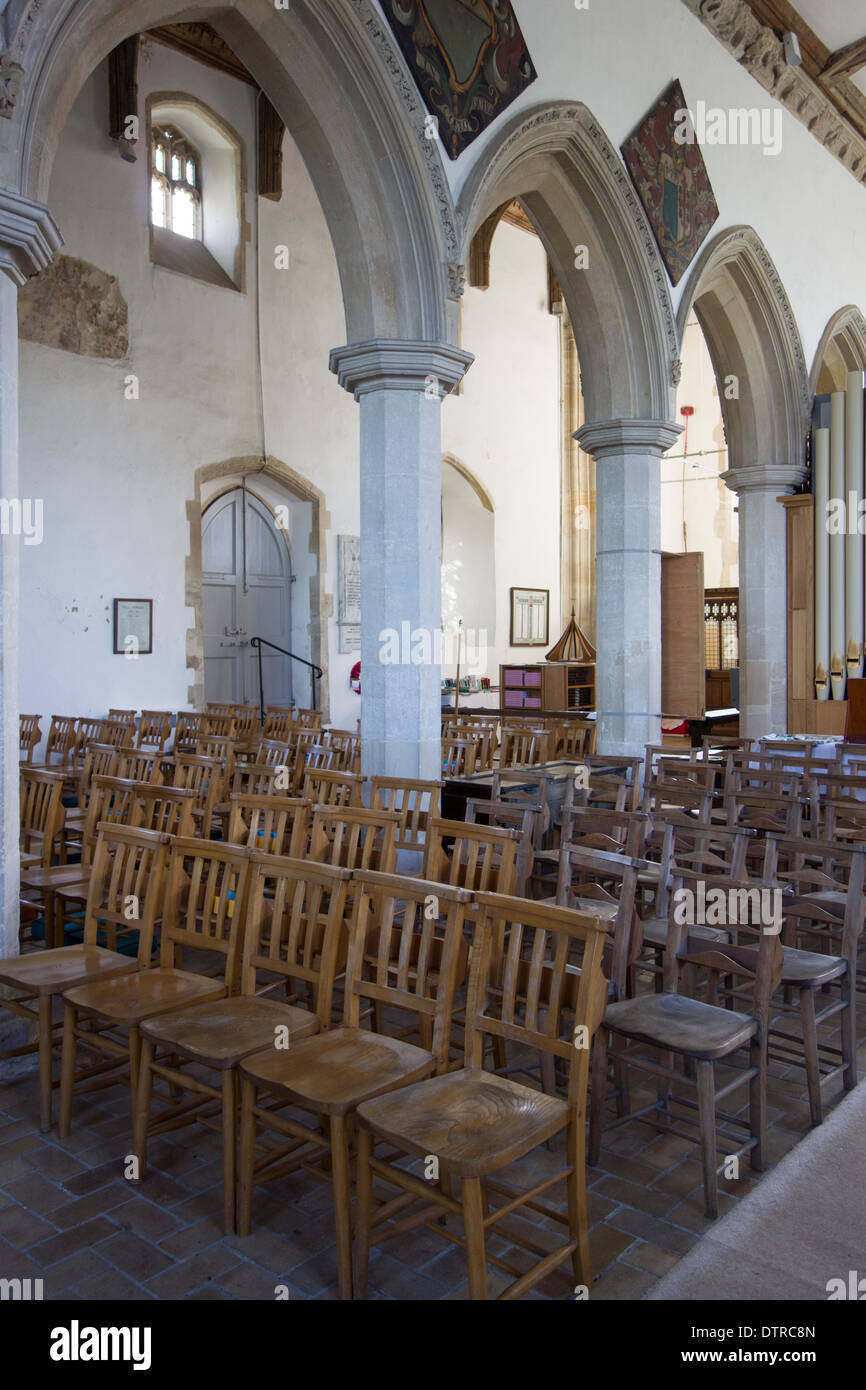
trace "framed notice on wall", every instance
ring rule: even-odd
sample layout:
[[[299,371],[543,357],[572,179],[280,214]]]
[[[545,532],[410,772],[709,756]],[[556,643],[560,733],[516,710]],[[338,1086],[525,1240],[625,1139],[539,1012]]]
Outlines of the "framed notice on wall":
[[[136,654],[152,654],[152,613],[153,601],[149,599],[115,598],[114,603],[114,653],[127,655]]]
[[[549,589],[510,588],[511,601],[510,646],[546,646],[549,639]]]

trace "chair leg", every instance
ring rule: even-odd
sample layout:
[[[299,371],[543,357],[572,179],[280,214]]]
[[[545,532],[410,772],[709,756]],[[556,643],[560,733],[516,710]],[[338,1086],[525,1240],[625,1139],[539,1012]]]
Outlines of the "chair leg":
[[[147,1142],[153,1079],[152,1066],[155,1049],[154,1043],[146,1038],[141,1040],[141,1050],[137,1091],[133,1127],[133,1150],[138,1162],[138,1179],[142,1178],[146,1175],[147,1165]]]
[[[61,1084],[58,1123],[58,1133],[61,1138],[68,1137],[70,1130],[77,1043],[75,1033],[77,1020],[75,1007],[67,1003],[64,1007],[64,1021],[61,1068]]]
[[[618,1060],[617,1053],[624,1048],[626,1042],[614,1035],[611,1040],[609,1048],[610,1059],[612,1064],[614,1081],[617,1092],[615,1102],[617,1117],[622,1118],[630,1113],[630,1078],[627,1064]]]
[[[346,1116],[333,1115],[330,1122],[330,1145],[338,1262],[338,1284],[340,1299],[352,1300],[352,1231],[351,1208],[351,1182],[349,1158],[349,1134]]]
[[[358,1144],[356,1178],[355,1251],[355,1276],[354,1291],[356,1299],[365,1299],[367,1290],[372,1218],[372,1172],[370,1164],[373,1148],[373,1135],[363,1127],[358,1130]]]
[[[241,1084],[240,1138],[237,1183],[237,1233],[242,1236],[249,1235],[251,1218],[251,1203],[254,1171],[256,1121],[253,1109],[256,1098],[256,1089],[253,1082],[244,1078]]]
[[[52,1116],[52,1086],[53,1066],[52,1043],[52,1016],[53,996],[47,995],[39,998],[38,1007],[39,1079],[40,1109],[40,1129],[43,1133],[51,1130]]]
[[[486,1268],[482,1184],[480,1178],[462,1180],[462,1202],[465,1227],[470,1299],[474,1301],[487,1301],[487,1275]]]
[[[715,1081],[713,1061],[699,1061],[697,1065],[697,1091],[706,1213],[711,1220],[718,1217],[718,1178],[716,1167]]]
[[[750,1082],[750,1134],[754,1142],[751,1152],[750,1161],[753,1171],[763,1171],[765,1166],[766,1132],[766,1077],[767,1057],[766,1044],[762,1045],[757,1039],[753,1039],[750,1045],[750,1065],[756,1070]]]
[[[222,1083],[222,1141],[224,1228],[227,1234],[233,1233],[235,1229],[236,1161],[237,1126],[237,1082],[238,1072],[233,1068],[228,1068],[223,1072]]]
[[[855,993],[856,989],[853,966],[849,964],[849,971],[840,983],[843,1008],[840,1017],[841,1046],[843,1066],[843,1085],[845,1090],[852,1090],[857,1084],[856,1023]]]
[[[132,1026],[129,1030],[128,1042],[129,1050],[129,1077],[131,1114],[133,1127],[135,1121],[141,1054],[141,1035],[138,1026]]]
[[[590,1165],[597,1166],[600,1156],[601,1139],[603,1127],[607,1085],[607,1038],[605,1030],[602,1026],[597,1030],[592,1044],[589,1135],[588,1158]]]
[[[815,1128],[823,1122],[821,1088],[817,1031],[815,1015],[814,994],[812,990],[805,988],[800,990],[800,1010],[811,1124]]]
[[[572,1254],[572,1265],[575,1282],[589,1289],[592,1283],[592,1272],[586,1197],[586,1130],[583,1116],[579,1112],[572,1115],[566,1138],[567,1161],[571,1171],[567,1181],[569,1232],[572,1240],[578,1241],[576,1250]]]

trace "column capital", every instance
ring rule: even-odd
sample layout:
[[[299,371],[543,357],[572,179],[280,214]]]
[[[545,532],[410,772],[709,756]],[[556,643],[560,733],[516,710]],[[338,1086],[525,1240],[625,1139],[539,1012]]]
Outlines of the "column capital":
[[[340,384],[358,400],[363,395],[379,390],[429,391],[432,387],[439,397],[449,394],[460,381],[474,360],[474,355],[445,343],[382,339],[376,339],[333,349],[330,354],[330,370],[336,374]]]
[[[807,473],[805,466],[798,464],[755,464],[731,468],[720,474],[728,489],[739,495],[751,492],[768,492],[779,493],[792,492],[804,483]]]
[[[574,432],[573,436],[583,451],[599,459],[627,454],[656,454],[660,456],[672,447],[682,432],[683,427],[672,422],[652,419],[616,418],[607,420],[587,423]]]
[[[20,287],[30,276],[46,267],[63,244],[61,235],[48,208],[9,189],[0,189],[0,268]]]

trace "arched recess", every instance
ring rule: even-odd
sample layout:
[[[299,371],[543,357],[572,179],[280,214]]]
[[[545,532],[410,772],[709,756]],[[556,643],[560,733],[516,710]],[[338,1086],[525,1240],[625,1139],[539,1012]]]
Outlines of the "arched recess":
[[[451,453],[443,455],[442,500],[442,613],[443,629],[456,650],[458,623],[464,624],[464,673],[469,674],[486,674],[486,651],[496,640],[496,554],[495,509],[491,496],[471,470]],[[481,661],[480,670],[469,669],[473,662],[477,665]],[[467,666],[466,656],[473,658]]]
[[[866,370],[866,319],[861,311],[854,305],[848,305],[838,310],[830,319],[820,341],[813,363],[810,379],[811,395],[822,394],[845,389],[847,373]]]
[[[385,70],[371,38],[367,0],[295,0],[285,9],[257,0],[238,0],[233,6],[185,6],[174,0],[62,0],[47,7],[30,0],[10,22],[16,59],[24,68],[21,91],[10,121],[0,122],[0,178],[26,196],[44,203],[60,134],[75,98],[92,70],[126,37],[163,24],[204,19],[229,43],[280,114],[304,159],[328,223],[341,278],[348,343],[376,338],[447,342],[454,323],[453,303],[449,310],[450,202],[444,178],[430,178],[431,160],[440,160],[404,105],[393,75]]]
[[[318,682],[319,704],[325,724],[330,721],[328,624],[334,609],[333,594],[326,589],[326,537],[330,522],[323,493],[302,476],[280,461],[270,456],[263,462],[260,456],[245,456],[206,465],[196,470],[194,497],[187,502],[187,514],[190,530],[190,546],[185,565],[186,605],[194,610],[193,626],[187,630],[187,666],[195,673],[188,693],[188,700],[195,709],[204,709],[204,656],[202,614],[202,485],[215,481],[256,476],[270,478],[295,497],[311,504],[310,552],[315,558],[315,569],[309,580],[309,659],[324,670],[324,674]],[[305,705],[306,681],[295,679],[296,703]]]
[[[588,422],[624,418],[672,420],[679,343],[666,275],[650,228],[618,154],[591,113],[583,104],[555,102],[538,106],[504,124],[489,147],[487,158],[471,171],[458,204],[464,236],[463,261],[468,261],[474,236],[484,226],[495,229],[497,211],[518,198],[544,244],[563,293],[574,327],[581,364]],[[578,269],[576,247],[586,247],[586,266]]]
[[[809,425],[811,397],[804,353],[792,306],[773,262],[756,231],[741,225],[720,234],[701,253],[688,278],[678,312],[680,340],[693,309],[701,325],[719,385],[731,470],[779,465],[789,468],[805,467],[804,445]]]

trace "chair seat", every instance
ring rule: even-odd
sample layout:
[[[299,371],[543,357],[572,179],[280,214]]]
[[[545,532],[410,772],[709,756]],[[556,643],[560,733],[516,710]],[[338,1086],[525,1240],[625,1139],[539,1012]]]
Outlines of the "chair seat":
[[[346,1114],[363,1101],[428,1076],[435,1069],[435,1059],[430,1052],[402,1040],[354,1028],[340,1027],[317,1035],[284,1052],[273,1049],[246,1060],[241,1068],[243,1074],[288,1099],[323,1114]]]
[[[846,890],[821,890],[804,894],[794,893],[790,898],[785,900],[786,907],[801,907],[809,904],[813,904],[824,909],[841,920],[844,918],[847,896]]]
[[[276,1028],[285,1026],[289,1031],[289,1041],[292,1046],[297,1039],[318,1032],[318,1017],[310,1011],[269,999],[241,996],[215,1000],[180,1011],[162,1015],[144,1024],[141,1034],[158,1045],[219,1069],[231,1069],[247,1056],[274,1047]]]
[[[607,1007],[603,1024],[616,1034],[705,1060],[709,1060],[725,1056],[749,1040],[757,1031],[757,1022],[749,1015],[721,1008],[677,994],[654,994],[617,1002]]]
[[[420,1157],[434,1153],[447,1171],[461,1177],[480,1177],[507,1166],[563,1129],[568,1124],[569,1108],[566,1102],[487,1071],[468,1069],[444,1074],[364,1103],[358,1112],[360,1122],[405,1151]]]
[[[847,959],[794,948],[784,947],[781,985],[820,985],[845,974],[848,967]]]
[[[137,960],[94,945],[79,944],[36,952],[0,961],[0,983],[20,988],[35,996],[56,995],[71,987],[89,981],[101,981],[115,975],[126,975],[138,970]]]
[[[667,944],[668,920],[664,918],[643,919],[643,943],[663,947]],[[729,942],[731,938],[727,930],[720,928],[714,928],[702,925],[689,925],[688,932],[690,936],[725,942]]]
[[[180,970],[157,967],[114,980],[85,985],[64,991],[64,997],[68,1003],[127,1027],[136,1026],[148,1018],[223,996],[226,987],[219,981]]]
[[[23,886],[31,889],[51,892],[74,885],[87,885],[91,871],[89,866],[77,864],[75,865],[58,865],[46,868],[31,869],[22,873],[21,880]]]

